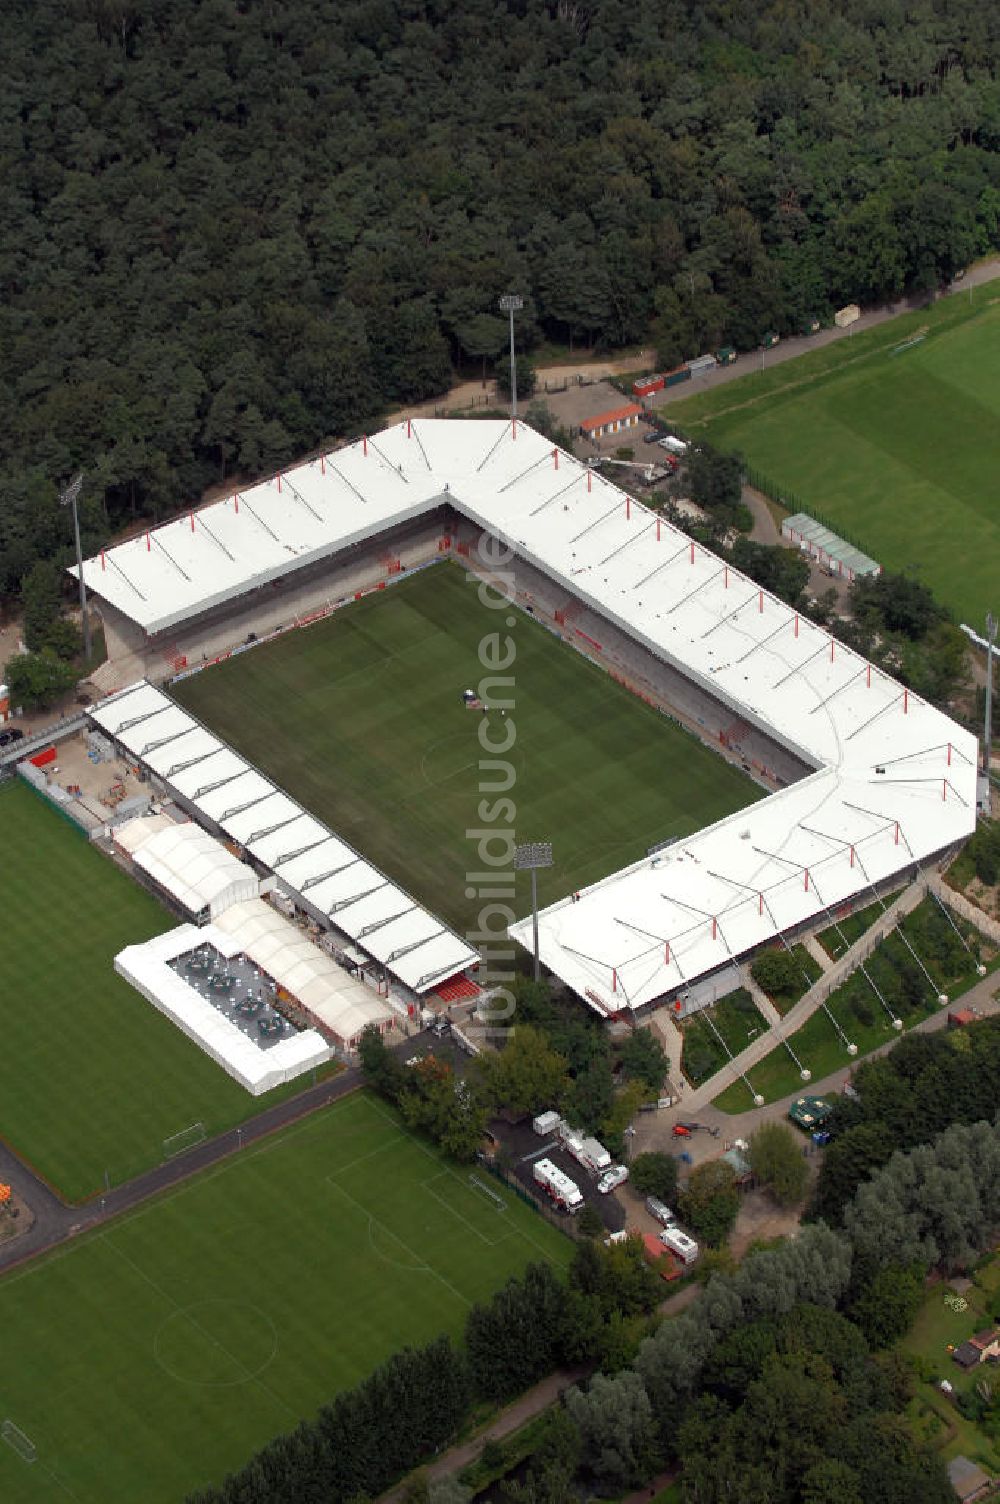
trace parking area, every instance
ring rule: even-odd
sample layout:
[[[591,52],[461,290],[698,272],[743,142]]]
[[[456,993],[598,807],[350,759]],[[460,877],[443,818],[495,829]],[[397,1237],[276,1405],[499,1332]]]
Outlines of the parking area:
[[[619,1231],[626,1226],[626,1209],[617,1192],[602,1194],[597,1190],[598,1174],[589,1172],[565,1150],[558,1138],[553,1135],[542,1137],[535,1133],[528,1119],[514,1125],[496,1118],[489,1125],[499,1149],[518,1180],[536,1197],[544,1199],[544,1194],[533,1178],[533,1166],[540,1159],[548,1159],[577,1185],[586,1203],[595,1208],[608,1231]]]

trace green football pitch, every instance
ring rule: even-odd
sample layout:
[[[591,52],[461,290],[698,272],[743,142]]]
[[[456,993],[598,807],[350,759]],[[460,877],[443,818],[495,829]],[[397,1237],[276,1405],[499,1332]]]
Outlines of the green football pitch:
[[[0,1441],[0,1496],[6,1504],[50,1504],[62,1498],[85,1504],[178,1504],[194,1487],[220,1481],[271,1437],[294,1426],[401,1347],[431,1340],[444,1331],[460,1337],[468,1309],[535,1258],[566,1264],[572,1246],[563,1235],[486,1174],[479,1184],[402,1130],[380,1102],[357,1093],[76,1243],[0,1281],[0,1327],[4,1331],[0,1418],[22,1433],[21,1451]]]
[[[3,942],[0,946],[0,995],[3,999],[3,1087],[0,1093],[0,1135],[68,1199],[78,1201],[126,1179],[163,1159],[165,1139],[200,1122],[208,1135],[236,1124],[295,1088],[285,1087],[260,1099],[254,1099],[113,971],[113,957],[121,949],[169,929],[176,921],[145,891],[88,843],[87,838],[19,779],[0,788],[0,912],[3,916]]]
[[[996,478],[1000,465],[1000,308],[988,287],[977,290],[978,303],[955,299],[823,350],[671,407],[668,415],[695,436],[703,435],[720,448],[740,450],[794,510],[814,511],[833,528],[840,529],[889,570],[915,572],[958,617],[981,630],[987,609],[998,610],[997,578],[1000,571],[1000,511],[996,499]],[[919,343],[899,348],[925,332]]]
[[[509,757],[517,777],[508,795],[516,806],[515,839],[553,841],[555,866],[539,874],[539,902],[549,902],[640,857],[655,843],[692,832],[761,796],[758,786],[521,612],[504,614],[480,604],[473,580],[456,564],[434,565],[319,622],[178,683],[173,691],[177,699],[385,872],[460,930],[473,926],[479,904],[466,896],[467,872],[483,868],[466,830],[486,828],[479,803],[498,799],[479,790],[480,712],[464,708],[462,692],[480,683],[479,643],[489,633],[509,634],[515,645],[513,707],[507,713],[517,735]],[[527,874],[520,874],[515,908],[520,916],[529,906]],[[510,736],[493,710],[496,742]]]

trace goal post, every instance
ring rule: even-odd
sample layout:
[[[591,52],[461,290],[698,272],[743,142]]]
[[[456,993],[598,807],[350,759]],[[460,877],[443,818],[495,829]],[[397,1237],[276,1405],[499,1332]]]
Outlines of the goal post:
[[[4,1418],[0,1427],[0,1439],[11,1448],[27,1463],[34,1463],[37,1459],[37,1448],[24,1431],[8,1418]]]
[[[163,1159],[170,1159],[194,1147],[205,1140],[207,1136],[205,1125],[200,1121],[192,1124],[163,1140]]]

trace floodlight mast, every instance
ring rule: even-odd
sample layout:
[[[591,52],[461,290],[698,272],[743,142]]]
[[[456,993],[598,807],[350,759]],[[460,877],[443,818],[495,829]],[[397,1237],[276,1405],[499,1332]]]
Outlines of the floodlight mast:
[[[523,298],[516,294],[502,295],[499,301],[499,305],[502,311],[508,312],[510,323],[510,367],[512,414],[512,419],[516,420],[517,414],[516,362],[514,336],[514,313],[523,308]]]
[[[983,757],[983,771],[988,780],[990,773],[990,762],[992,739],[992,701],[993,679],[993,655],[998,629],[998,621],[991,611],[986,616],[986,639],[987,643],[985,711]]]
[[[83,484],[83,472],[77,474],[60,495],[60,506],[71,506],[74,528],[76,557],[78,572],[85,660],[89,661],[92,647],[82,555],[77,503]]]
[[[530,870],[531,878],[533,931],[534,981],[540,980],[540,968],[536,869],[553,866],[552,847],[551,842],[532,842],[520,844],[515,847],[514,860],[515,870]]]

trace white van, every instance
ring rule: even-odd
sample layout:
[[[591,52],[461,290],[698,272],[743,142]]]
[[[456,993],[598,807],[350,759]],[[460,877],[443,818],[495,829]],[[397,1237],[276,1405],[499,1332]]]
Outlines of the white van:
[[[655,1220],[666,1226],[673,1222],[674,1215],[670,1208],[653,1196],[648,1196],[645,1202],[646,1209]]]

